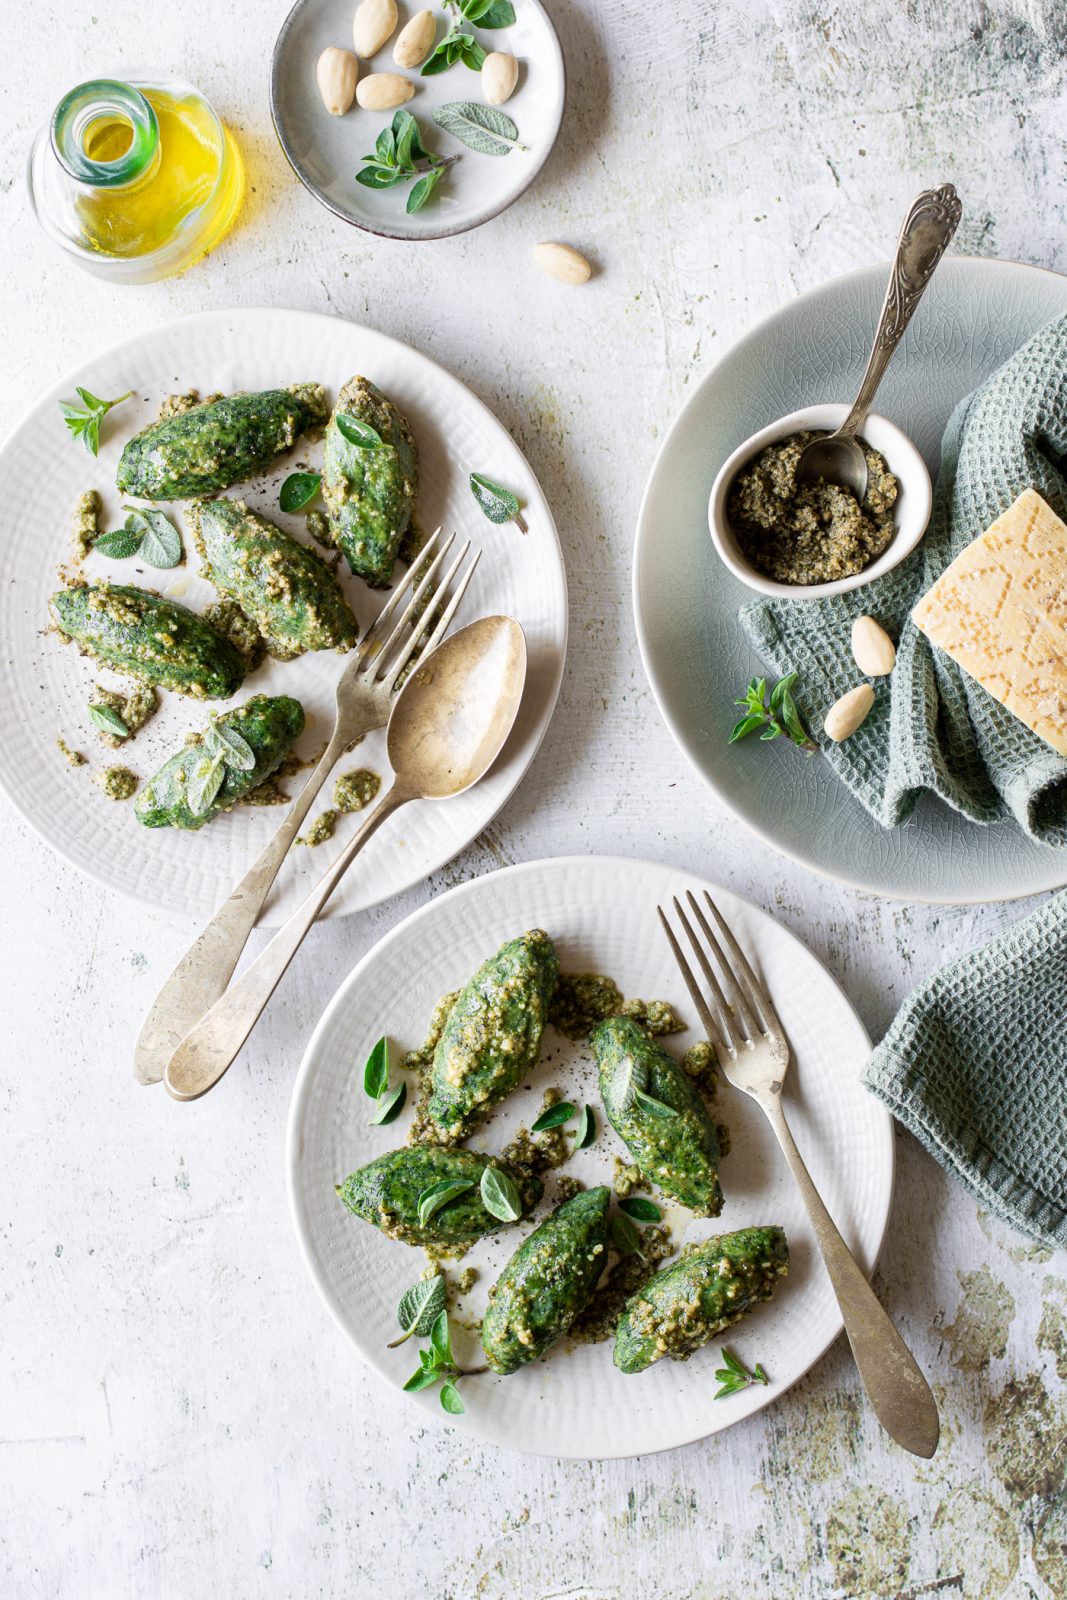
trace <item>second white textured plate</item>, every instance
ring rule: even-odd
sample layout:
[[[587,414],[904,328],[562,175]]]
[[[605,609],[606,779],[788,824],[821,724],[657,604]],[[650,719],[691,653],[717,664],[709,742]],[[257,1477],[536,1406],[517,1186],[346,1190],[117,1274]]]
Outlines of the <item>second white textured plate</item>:
[[[47,597],[60,586],[55,567],[70,556],[70,523],[79,493],[92,486],[102,491],[106,527],[119,527],[123,515],[113,480],[123,441],[155,418],[162,396],[195,386],[203,393],[266,389],[300,381],[324,382],[333,398],[348,376],[362,372],[389,394],[411,420],[420,451],[419,521],[428,531],[440,523],[479,547],[483,555],[456,624],[487,614],[510,613],[524,627],[529,654],[527,685],[516,726],[489,776],[467,793],[444,803],[412,803],[383,825],[327,904],[325,916],[351,913],[423,880],[479,834],[521,780],[550,722],[562,674],[567,638],[566,579],[553,517],[527,461],[495,418],[464,386],[425,356],[371,329],[310,312],[257,309],[209,312],[165,325],[92,358],[37,403],[0,452],[4,493],[0,506],[0,787],[54,849],[109,886],[182,915],[210,916],[261,851],[285,810],[240,807],[195,833],[141,827],[130,804],[111,803],[90,781],[87,768],[69,769],[56,747],[57,736],[90,755],[95,768],[118,760],[146,780],[191,730],[224,706],[166,693],[162,710],[124,753],[109,751],[88,723],[86,706],[93,683],[118,681],[48,633]],[[285,664],[266,660],[228,705],[239,704],[255,693],[295,695],[310,717],[298,751],[321,749],[333,724],[334,686],[345,662],[334,652],[318,652]],[[201,577],[180,504],[163,507],[184,529],[190,565],[169,573],[92,555],[84,567],[87,578],[159,588],[200,613],[215,594]],[[328,844],[291,850],[261,920],[270,926],[287,916],[348,840],[358,821],[349,815]],[[74,394],[75,382],[106,398],[133,389],[133,397],[106,419],[99,459],[93,460],[66,432],[56,401]],[[269,474],[229,490],[306,541],[304,519],[278,512],[278,486],[299,461],[319,465],[322,445],[299,446]],[[523,503],[529,534],[485,520],[468,488],[471,469],[511,487]],[[383,729],[338,764],[337,773],[365,765],[390,780]],[[364,628],[386,598],[348,575],[342,562],[338,577]],[[312,817],[330,803],[331,779],[312,810]]]
[[[418,1043],[437,998],[462,984],[493,949],[529,927],[546,928],[556,943],[563,970],[609,973],[629,997],[669,999],[690,1022],[693,1011],[655,915],[655,906],[702,880],[660,865],[605,857],[572,857],[515,866],[463,884],[406,918],[359,963],[329,1005],[308,1047],[294,1091],[287,1140],[288,1182],[295,1226],[309,1272],[332,1314],[363,1355],[397,1392],[417,1365],[416,1339],[393,1351],[396,1303],[425,1267],[423,1252],[387,1238],[346,1211],[333,1190],[350,1172],[405,1141],[409,1112],[388,1128],[369,1127],[372,1104],[362,1091],[362,1064],[378,1036],[390,1035],[394,1055]],[[668,1207],[676,1244],[758,1223],[781,1224],[790,1242],[791,1268],[772,1301],[685,1364],[662,1361],[643,1374],[624,1376],[612,1364],[611,1345],[557,1345],[544,1359],[506,1378],[488,1374],[460,1381],[467,1411],[447,1419],[435,1391],[401,1397],[431,1418],[502,1445],[533,1453],[581,1458],[630,1456],[678,1446],[728,1427],[773,1401],[804,1373],[839,1333],[843,1323],[799,1197],[767,1123],[751,1100],[723,1085],[715,1113],[730,1129],[731,1148],[722,1165],[725,1210],[715,1222],[697,1221],[679,1206]],[[883,1239],[894,1185],[891,1118],[858,1081],[870,1048],[866,1032],[841,989],[810,952],[766,914],[722,889],[713,889],[717,901],[770,990],[795,1050],[785,1096],[790,1125],[823,1198],[864,1268],[872,1268]],[[549,1084],[596,1109],[599,1136],[564,1169],[590,1184],[613,1182],[613,1157],[626,1152],[602,1113],[590,1047],[571,1044],[549,1028],[536,1072],[497,1112],[472,1147],[499,1150],[522,1120],[529,1125]],[[457,1310],[464,1321],[481,1317],[488,1288],[530,1227],[521,1223],[475,1245],[462,1264],[479,1268],[479,1283]],[[769,1372],[771,1384],[716,1403],[714,1373],[723,1341]],[[478,1341],[459,1327],[455,1346],[461,1365],[479,1365]],[[666,1042],[679,1053],[701,1035],[695,1028]],[[555,1182],[550,1176],[537,1220],[556,1202]]]

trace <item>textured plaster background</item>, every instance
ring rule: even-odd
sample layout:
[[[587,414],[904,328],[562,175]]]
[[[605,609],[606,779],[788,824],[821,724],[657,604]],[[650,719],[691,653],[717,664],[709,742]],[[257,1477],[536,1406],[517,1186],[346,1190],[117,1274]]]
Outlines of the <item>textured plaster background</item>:
[[[432,882],[368,915],[315,931],[244,1060],[205,1103],[181,1108],[132,1084],[129,1055],[143,1009],[193,931],[77,878],[5,810],[0,1199],[0,1591],[11,1597],[355,1596],[567,1600],[884,1596],[1053,1597],[1066,1593],[1067,1268],[993,1223],[906,1137],[899,1138],[898,1195],[877,1282],[944,1405],[944,1444],[931,1464],[907,1459],[872,1423],[841,1342],[779,1406],[704,1445],[641,1461],[565,1465],[473,1447],[445,1427],[428,1429],[355,1358],[316,1300],[297,1258],[285,1206],[281,1147],[290,1084],[311,1026],[344,974],[379,935],[441,888],[509,861],[601,848],[690,865],[774,910],[826,960],[878,1035],[909,988],[943,959],[979,943],[1025,908],[944,910],[880,903],[815,879],[764,849],[714,806],[660,725],[636,653],[629,601],[630,550],[638,498],[659,439],[693,379],[755,319],[830,276],[886,256],[907,199],[926,182],[951,179],[966,201],[958,249],[1066,267],[1067,8],[1050,0],[871,0],[866,4],[549,0],[567,54],[571,97],[560,143],[539,183],[506,215],[476,234],[414,248],[358,236],[318,208],[287,170],[269,125],[266,68],[285,0],[184,0],[180,6],[38,0],[7,29],[0,64],[0,233],[5,261],[0,427],[7,431],[27,398],[114,338],[184,312],[221,304],[290,304],[366,321],[433,354],[494,407],[532,459],[556,509],[572,587],[572,648],[557,716],[527,781],[486,835]],[[139,71],[184,74],[207,92],[240,138],[253,190],[239,229],[208,262],[178,281],[119,291],[79,274],[48,247],[29,219],[21,174],[31,134],[72,82]],[[529,247],[544,236],[569,238],[599,265],[588,289],[565,292],[535,272]]]

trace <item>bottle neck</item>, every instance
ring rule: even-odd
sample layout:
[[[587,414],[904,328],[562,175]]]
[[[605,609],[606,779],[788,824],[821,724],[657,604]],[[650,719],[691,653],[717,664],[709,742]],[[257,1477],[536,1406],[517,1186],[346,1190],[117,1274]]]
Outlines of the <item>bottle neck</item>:
[[[130,85],[110,80],[93,80],[71,90],[58,105],[52,119],[51,142],[57,159],[74,181],[90,187],[116,189],[141,181],[153,170],[159,158],[159,128],[155,112],[145,95]]]

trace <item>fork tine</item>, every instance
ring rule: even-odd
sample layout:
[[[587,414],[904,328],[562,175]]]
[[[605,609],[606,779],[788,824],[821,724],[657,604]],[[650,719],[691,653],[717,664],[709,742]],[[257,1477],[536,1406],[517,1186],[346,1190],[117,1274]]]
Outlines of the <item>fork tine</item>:
[[[443,530],[439,526],[426,542],[418,558],[412,562],[401,579],[393,589],[385,604],[367,629],[357,648],[357,658],[362,662],[377,642],[375,638],[382,626],[393,614],[408,591],[415,583],[421,564],[422,558],[428,555]]]
[[[481,549],[474,551],[468,568],[459,583],[447,607],[424,646],[423,653],[428,654],[437,647],[448,628],[461,602],[481,557]],[[446,586],[442,584],[442,593]],[[432,615],[432,608],[428,615]]]
[[[469,539],[463,546],[442,580],[440,587],[405,647],[390,668],[387,680],[388,686],[392,687],[420,644],[433,616],[471,548]],[[475,554],[470,568],[431,637],[435,640],[447,626],[461,599],[480,556],[480,551]],[[432,647],[430,643],[424,650]]]
[[[701,944],[689,921],[676,895],[673,900],[677,915],[685,932],[706,980],[714,993],[721,1019],[720,1030],[729,1041],[732,1051],[740,1044],[746,1042],[751,1033],[746,1024],[745,1030],[738,1026],[736,1017]]]
[[[721,1031],[699,987],[666,916],[661,906],[657,906],[657,911],[663,928],[694,1005],[709,1039],[718,1050],[727,1049],[731,1055],[736,1053],[732,1044],[728,1046],[724,1044]]]
[[[376,654],[375,669],[376,676],[382,674],[385,663],[394,646],[402,639],[406,628],[418,615],[419,606],[430,587],[441,564],[449,552],[455,540],[455,533],[446,536],[432,561],[426,566],[420,559],[418,566],[421,575],[405,609]]]
[[[731,997],[741,1015],[750,1038],[767,1031],[758,1005],[748,994],[743,983],[738,977],[706,919],[692,891],[687,891],[687,899],[716,959]]]
[[[765,1032],[769,1026],[781,1027],[768,992],[756,976],[736,939],[709,893],[705,891],[704,896],[726,944],[749,987],[749,996],[759,1015]]]

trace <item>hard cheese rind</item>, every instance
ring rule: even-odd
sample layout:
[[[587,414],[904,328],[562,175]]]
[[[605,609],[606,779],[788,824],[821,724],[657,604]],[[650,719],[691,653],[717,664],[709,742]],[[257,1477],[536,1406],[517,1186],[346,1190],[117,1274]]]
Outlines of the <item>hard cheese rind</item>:
[[[1005,707],[1063,756],[1067,756],[1067,527],[1037,492],[1029,488],[978,538],[956,558],[911,613],[917,627]]]

